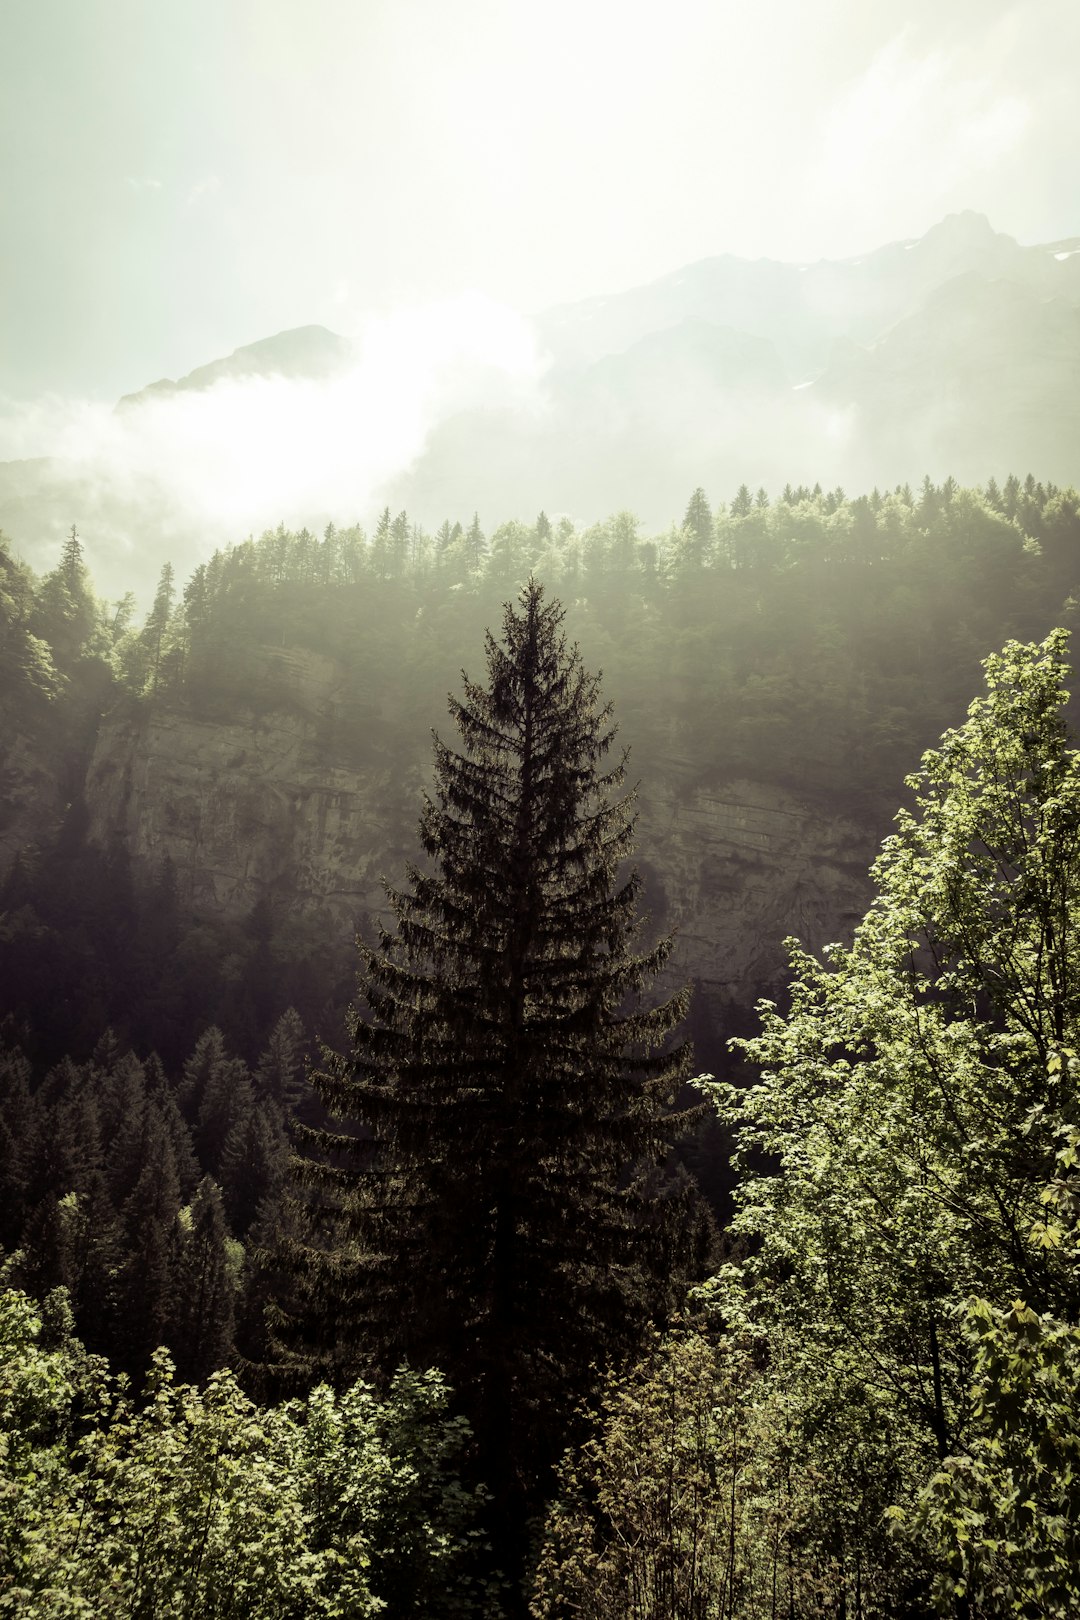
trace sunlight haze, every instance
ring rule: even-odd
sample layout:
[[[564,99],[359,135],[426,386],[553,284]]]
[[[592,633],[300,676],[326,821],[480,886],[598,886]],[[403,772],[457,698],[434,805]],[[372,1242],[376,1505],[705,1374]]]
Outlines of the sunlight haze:
[[[724,252],[796,260],[849,255],[923,231],[950,209],[974,208],[1021,241],[1049,240],[1077,229],[1075,64],[1080,18],[1070,0],[1001,4],[774,3],[755,8],[712,0],[677,0],[662,10],[608,0],[554,0],[542,8],[501,0],[314,0],[192,0],[183,7],[150,7],[133,0],[44,0],[6,8],[0,31],[0,118],[5,156],[0,393],[75,392],[107,400],[279,330],[315,322],[352,335],[369,314],[476,292],[525,312],[634,285],[695,260]]]

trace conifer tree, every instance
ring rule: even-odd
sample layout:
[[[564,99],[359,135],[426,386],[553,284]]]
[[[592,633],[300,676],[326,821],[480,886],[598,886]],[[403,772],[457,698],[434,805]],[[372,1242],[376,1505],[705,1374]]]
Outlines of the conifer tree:
[[[97,604],[90,586],[81,543],[74,525],[64,545],[59,563],[39,584],[27,625],[31,633],[47,642],[58,664],[66,669],[93,648],[99,628]]]
[[[60,568],[69,587],[74,592],[81,586],[85,575],[85,566],[83,560],[83,547],[78,535],[77,526],[73,523],[62,548]]]
[[[127,1252],[119,1282],[120,1315],[126,1326],[123,1344],[118,1347],[118,1363],[127,1371],[141,1377],[148,1366],[154,1350],[166,1341],[175,1299],[176,1269],[172,1234],[181,1201],[174,1152],[165,1134],[159,1131],[148,1142],[147,1157],[139,1177],[120,1214]]]
[[[295,1009],[290,1006],[277,1021],[257,1065],[254,1077],[259,1093],[276,1102],[287,1116],[294,1112],[308,1090],[304,1073],[306,1034],[303,1023]]]
[[[31,1067],[20,1050],[0,1051],[0,1245],[5,1249],[16,1247],[21,1235],[33,1187],[35,1163],[38,1158],[38,1137],[43,1127],[42,1112],[30,1089]]]
[[[464,546],[467,565],[471,572],[477,573],[482,570],[487,553],[487,545],[485,536],[480,526],[478,512],[474,512],[473,520],[464,536]]]
[[[637,1172],[660,1162],[680,1124],[665,1113],[684,1072],[686,1048],[660,1049],[686,1010],[683,993],[645,1010],[639,996],[668,955],[670,940],[637,955],[639,877],[618,875],[633,840],[632,794],[617,798],[626,763],[606,764],[615,729],[598,684],[560,631],[564,611],[532,580],[504,613],[502,642],[487,636],[487,685],[464,679],[464,698],[449,700],[462,752],[435,739],[435,787],[420,816],[420,838],[434,871],[408,867],[408,887],[389,894],[396,925],[376,949],[361,948],[361,1009],[351,1014],[352,1051],[311,1077],[326,1107],[354,1133],[305,1130],[307,1186],[340,1204],[341,1247],[297,1255],[295,1316],[313,1344],[353,1316],[351,1355],[386,1374],[402,1360],[443,1368],[474,1425],[481,1467],[497,1502],[496,1543],[505,1568],[520,1564],[524,1521],[566,1436],[566,1419],[589,1384],[591,1365],[637,1341],[670,1260],[642,1230],[652,1206]]]
[[[175,1288],[170,1338],[181,1377],[201,1381],[228,1359],[232,1349],[236,1290],[228,1247],[228,1229],[220,1189],[210,1177],[202,1178],[191,1204],[179,1212],[174,1229],[175,1262]]]
[[[708,560],[715,536],[712,513],[704,490],[699,486],[692,494],[683,519],[683,528],[690,542],[689,548],[694,562],[699,565]]]
[[[280,1111],[274,1102],[263,1101],[237,1117],[224,1141],[220,1157],[221,1190],[225,1208],[233,1233],[244,1238],[267,1198],[275,1201],[288,1165],[288,1143]]]
[[[163,647],[171,622],[176,591],[172,564],[166,560],[162,567],[154,601],[141,638],[146,654],[150,677],[154,688],[158,686],[162,660]]]

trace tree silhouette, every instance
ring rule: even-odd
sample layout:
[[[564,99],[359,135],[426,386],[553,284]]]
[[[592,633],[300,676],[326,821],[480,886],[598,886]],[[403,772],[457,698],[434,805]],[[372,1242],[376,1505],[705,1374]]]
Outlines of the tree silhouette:
[[[331,1340],[351,1311],[355,1340],[347,1352],[387,1372],[402,1360],[441,1366],[462,1399],[477,1437],[480,1466],[495,1495],[495,1541],[505,1569],[521,1565],[526,1518],[565,1439],[567,1415],[588,1386],[593,1363],[636,1342],[671,1266],[640,1173],[663,1160],[676,1125],[666,1112],[684,1072],[685,1049],[661,1050],[687,1006],[684,993],[645,1011],[638,995],[664,964],[670,941],[636,954],[638,878],[618,876],[632,843],[632,795],[617,797],[626,762],[604,765],[615,734],[610,708],[560,630],[563,612],[532,580],[504,613],[502,641],[487,636],[487,685],[465,679],[463,700],[449,700],[463,751],[435,742],[435,789],[424,805],[419,836],[435,870],[408,869],[408,888],[389,892],[397,926],[363,954],[359,989],[367,1010],[351,1015],[352,1052],[329,1060],[313,1080],[327,1109],[361,1134],[307,1130],[306,1184],[338,1203],[341,1244],[296,1256],[297,1309],[312,1343]]]

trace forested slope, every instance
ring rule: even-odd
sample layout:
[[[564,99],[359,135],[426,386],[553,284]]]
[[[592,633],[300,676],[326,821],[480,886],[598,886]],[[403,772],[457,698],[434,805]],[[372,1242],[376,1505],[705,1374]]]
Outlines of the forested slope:
[[[426,772],[428,732],[445,717],[445,695],[508,596],[531,570],[568,606],[570,631],[610,692],[641,790],[638,852],[656,925],[680,928],[676,967],[699,984],[700,1036],[713,1040],[781,972],[779,941],[787,931],[828,939],[850,927],[866,902],[865,869],[891,817],[896,784],[922,749],[963,712],[983,657],[1007,637],[1041,635],[1071,615],[1080,525],[1075,494],[1012,479],[978,492],[947,485],[857,497],[790,488],[777,501],[744,490],[717,511],[696,491],[680,524],[650,535],[626,512],[579,534],[567,523],[445,524],[435,536],[385,512],[372,531],[273,532],[216,554],[181,587],[166,568],[146,624],[131,624],[131,603],[98,605],[79,557],[33,588],[9,561],[24,597],[10,612],[13,671],[4,718],[7,1010],[49,1030],[46,1054],[88,1056],[106,1022],[179,1064],[211,1020],[254,1062],[274,1021],[291,1002],[328,1033],[348,993],[350,937],[381,909],[381,877],[401,869]],[[53,672],[51,697],[15,636],[31,635]]]
[[[385,512],[373,532],[272,533],[217,554],[178,592],[167,567],[147,622],[95,599],[77,534],[42,582],[2,555],[7,876],[0,905],[0,976],[5,987],[0,1132],[3,1277],[41,1300],[63,1287],[82,1339],[141,1385],[162,1342],[195,1382],[231,1361],[264,1397],[275,1393],[277,1350],[264,1308],[286,1286],[273,1258],[301,1238],[284,1195],[291,1140],[325,1117],[303,1074],[315,1032],[335,1040],[352,983],[352,953],[283,882],[238,889],[238,903],[209,905],[167,837],[184,823],[181,804],[149,800],[161,839],[138,842],[143,820],[101,815],[111,736],[281,735],[286,716],[304,771],[366,779],[388,849],[408,854],[430,740],[461,662],[476,663],[483,629],[530,572],[562,598],[587,665],[600,666],[642,785],[638,848],[651,892],[675,909],[671,854],[646,838],[661,822],[649,776],[666,778],[673,803],[744,783],[822,819],[843,817],[871,849],[887,831],[905,771],[978,690],[978,661],[1008,639],[1036,640],[1075,613],[1080,507],[1076,493],[1011,479],[981,491],[931,486],[857,498],[793,489],[774,502],[745,490],[718,512],[696,491],[680,526],[650,537],[626,513],[580,535],[564,524],[447,525],[434,537]],[[567,1463],[542,1552],[533,1612],[561,1616],[577,1590],[600,1616],[925,1612],[931,1588],[955,1613],[997,1615],[994,1580],[1034,1591],[1020,1553],[968,1547],[964,1514],[1007,1521],[993,1439],[1008,1366],[1025,1403],[1012,1467],[1031,1468],[1043,1518],[1069,1523],[1069,1435],[1047,1407],[1046,1378],[1074,1382],[1071,932],[1054,932],[1074,904],[1075,763],[1056,711],[1066,701],[1062,638],[991,664],[991,698],[911,783],[920,800],[874,873],[881,893],[852,952],[825,968],[799,954],[792,1014],[765,1011],[765,1035],[727,1058],[699,1009],[690,1031],[739,1086],[720,1093],[726,1126],[752,1147],[719,1281],[697,1301],[711,1312],[600,1390],[592,1446]],[[4,1418],[21,1436],[7,1483],[25,1509],[24,1574],[39,1524],[87,1510],[64,1470],[81,1445],[140,1460],[141,1432],[83,1357],[54,1297],[42,1362],[31,1308],[9,1304],[7,1352],[30,1384]],[[345,1533],[337,1518],[314,1534],[299,1411],[282,1411],[273,1463],[298,1517],[277,1573],[315,1592]],[[690,1468],[677,1524],[654,1497],[631,1502],[654,1595],[637,1611],[627,1607],[642,1569],[620,1557],[626,1447],[648,1462],[637,1482],[647,1495]],[[722,891],[745,923],[778,856],[767,840]],[[1068,1605],[1068,1566],[1035,1523],[1007,1531]],[[731,1180],[716,1126],[686,1157],[722,1211]],[[893,1236],[863,1181],[869,1154],[897,1181]],[[244,1455],[243,1400],[228,1382],[214,1386],[229,1412],[228,1455]],[[158,1374],[161,1445],[177,1399],[197,1425],[205,1415]],[[1009,842],[1003,867],[965,867],[966,851],[999,837]],[[258,843],[259,776],[248,775],[251,822],[234,828],[240,848]],[[434,1390],[430,1458],[456,1454]],[[390,1408],[372,1419],[369,1456],[390,1480],[397,1455],[378,1461]],[[91,1405],[45,1396],[72,1368]],[[442,1497],[407,1508],[408,1524],[427,1537]],[[1041,1424],[1057,1447],[1051,1472],[1032,1458]],[[463,1612],[489,1602],[463,1562]],[[703,1609],[683,1589],[687,1556],[700,1572]],[[187,1580],[178,1549],[162,1554],[170,1579]],[[734,1005],[727,1028],[750,1027],[750,1007]],[[788,1248],[796,1226],[807,1238],[797,1267]],[[377,1582],[385,1526],[372,1531]],[[919,927],[930,956],[908,960]],[[1018,1305],[1000,1295],[1005,1262]],[[98,1574],[74,1561],[89,1594]]]

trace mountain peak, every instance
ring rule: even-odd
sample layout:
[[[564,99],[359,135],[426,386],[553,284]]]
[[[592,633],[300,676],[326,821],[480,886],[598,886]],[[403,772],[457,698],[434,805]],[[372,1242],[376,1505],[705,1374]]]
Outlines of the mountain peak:
[[[162,379],[133,394],[124,396],[118,403],[118,410],[140,405],[149,398],[181,392],[205,390],[222,380],[278,376],[303,379],[321,379],[332,375],[346,366],[353,355],[353,342],[319,325],[307,325],[286,330],[238,348],[230,355],[196,368],[178,380]]]
[[[978,250],[1004,243],[1014,245],[1014,239],[996,231],[985,214],[970,209],[947,214],[944,219],[932,226],[919,240],[920,245],[950,246],[968,250]]]

